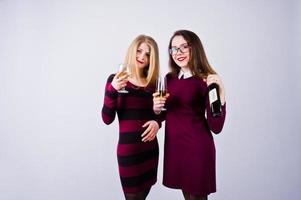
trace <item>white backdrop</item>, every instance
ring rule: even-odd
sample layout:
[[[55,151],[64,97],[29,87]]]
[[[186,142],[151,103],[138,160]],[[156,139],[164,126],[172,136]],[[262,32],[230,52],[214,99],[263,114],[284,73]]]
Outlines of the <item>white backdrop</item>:
[[[111,126],[106,126],[102,121],[100,116],[106,79],[109,74],[115,72],[117,64],[121,62],[131,41],[139,34],[146,34],[155,38],[159,45],[162,71],[167,72],[167,47],[169,39],[174,31],[180,29],[189,29],[197,33],[203,42],[210,63],[222,77],[226,90],[228,114],[223,132],[215,137],[217,152],[217,193],[210,195],[209,199],[222,200],[251,200],[255,199],[274,200],[299,200],[301,183],[300,131],[301,97],[300,65],[301,5],[297,0],[214,1],[216,0],[158,1],[131,0],[133,1],[69,0],[38,1],[30,0],[0,0],[0,200],[76,200],[123,199],[117,170],[116,147],[118,137],[116,120]],[[183,199],[180,191],[166,188],[162,184],[162,164],[164,133],[162,128],[158,135],[160,146],[160,161],[158,181],[151,191],[148,200],[166,199],[178,200]]]

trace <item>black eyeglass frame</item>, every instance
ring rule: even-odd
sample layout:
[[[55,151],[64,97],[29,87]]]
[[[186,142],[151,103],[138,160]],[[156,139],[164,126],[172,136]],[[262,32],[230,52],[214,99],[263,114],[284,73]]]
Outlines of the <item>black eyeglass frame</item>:
[[[172,55],[176,55],[180,49],[181,54],[182,53],[187,53],[190,48],[190,46],[187,42],[186,44],[183,44],[178,47],[173,47],[169,49],[169,54]]]

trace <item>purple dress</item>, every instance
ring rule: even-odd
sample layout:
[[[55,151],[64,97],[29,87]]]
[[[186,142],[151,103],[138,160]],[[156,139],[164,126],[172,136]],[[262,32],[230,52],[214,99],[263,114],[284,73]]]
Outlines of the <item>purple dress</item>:
[[[152,94],[154,90],[147,87],[136,87],[128,81],[126,88],[130,93],[124,94],[118,93],[111,85],[114,75],[111,75],[107,81],[105,92],[104,104],[102,110],[102,118],[105,123],[109,124],[113,122],[117,113],[119,124],[119,139],[117,147],[117,155],[120,179],[124,193],[135,193],[142,192],[149,189],[152,185],[156,183],[157,178],[158,156],[159,152],[157,138],[150,142],[141,142],[141,135],[146,128],[141,127],[143,124],[150,120],[156,120],[161,125],[153,111],[153,99]]]
[[[217,191],[216,190],[215,152],[214,140],[211,132],[218,133],[222,130],[226,113],[225,104],[222,108],[223,116],[215,118],[211,115],[208,94],[208,90],[206,82],[194,76],[186,79],[179,80],[177,76],[173,76],[169,73],[167,76],[167,84],[170,95],[166,103],[166,111],[165,142],[163,181],[164,185],[171,188],[181,189],[185,192],[196,195],[204,196]],[[204,116],[207,111],[207,118]]]

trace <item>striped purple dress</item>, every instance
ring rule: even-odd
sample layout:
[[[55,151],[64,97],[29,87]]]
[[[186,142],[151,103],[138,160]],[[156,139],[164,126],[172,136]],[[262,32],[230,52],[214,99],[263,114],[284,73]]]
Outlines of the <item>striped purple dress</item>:
[[[144,191],[150,188],[157,180],[157,173],[159,149],[158,146],[157,138],[150,142],[142,142],[141,139],[142,139],[141,135],[146,128],[141,127],[143,124],[150,120],[156,120],[161,127],[161,124],[154,113],[152,108],[153,104],[152,97],[153,89],[146,87],[138,87],[129,82],[127,84],[126,89],[130,93],[118,93],[111,85],[114,75],[110,75],[107,81],[105,91],[104,104],[102,110],[102,118],[105,124],[109,124],[113,122],[117,113],[119,124],[119,139],[117,149],[117,154],[120,178],[123,190],[126,193],[135,193]]]

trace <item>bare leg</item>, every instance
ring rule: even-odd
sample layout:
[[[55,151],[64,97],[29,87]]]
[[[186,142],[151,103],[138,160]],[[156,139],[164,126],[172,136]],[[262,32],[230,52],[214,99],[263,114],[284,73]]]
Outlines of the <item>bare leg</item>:
[[[200,196],[190,194],[186,192],[185,192],[182,190],[183,195],[185,199],[186,200],[207,200],[207,196],[202,197]]]
[[[207,196],[203,197],[190,194],[190,200],[207,200]]]
[[[186,200],[190,200],[190,194],[186,192],[185,192],[182,190],[183,195],[185,199]]]
[[[145,191],[137,193],[125,193],[124,196],[125,194],[125,199],[128,200],[145,200],[150,190],[150,188]]]

